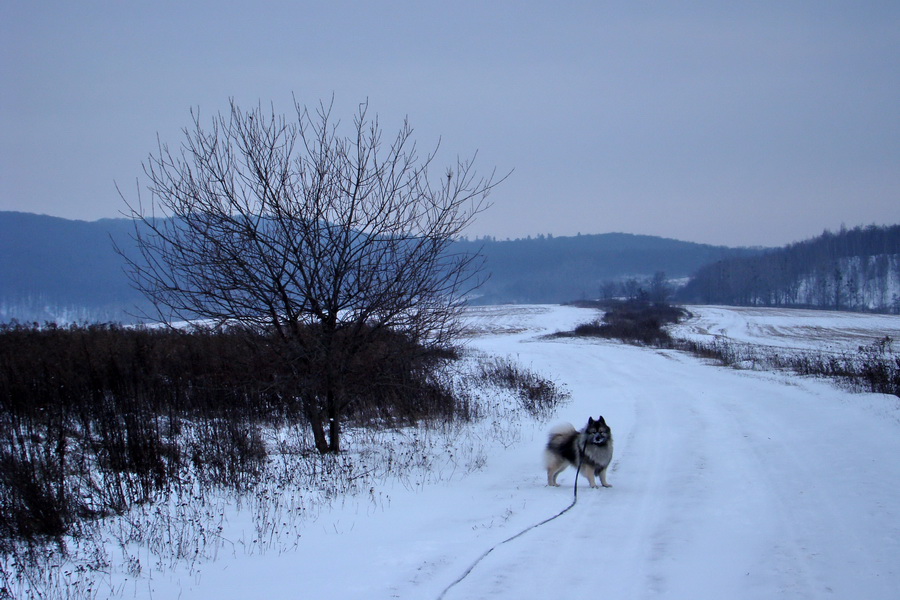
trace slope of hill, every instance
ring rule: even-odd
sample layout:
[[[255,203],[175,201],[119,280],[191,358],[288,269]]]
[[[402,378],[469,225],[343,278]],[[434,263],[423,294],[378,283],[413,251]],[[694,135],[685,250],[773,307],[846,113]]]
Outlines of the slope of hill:
[[[144,299],[131,286],[124,272],[125,262],[114,250],[114,243],[125,249],[133,248],[131,220],[110,219],[93,222],[76,221],[24,213],[0,212],[0,321],[62,320],[66,321],[125,320]],[[570,237],[544,237],[507,241],[483,240],[458,242],[454,251],[484,253],[488,279],[472,301],[479,304],[560,302],[598,297],[603,281],[649,278],[656,272],[664,272],[671,278],[686,278],[704,264],[725,258],[755,254],[760,251],[711,246],[649,236],[611,233]]]
[[[727,259],[708,265],[698,271],[679,294],[679,299],[688,302],[756,306],[788,306],[900,313],[900,225],[882,227],[872,226],[843,229],[836,233],[826,232],[819,237],[767,252],[759,256]]]

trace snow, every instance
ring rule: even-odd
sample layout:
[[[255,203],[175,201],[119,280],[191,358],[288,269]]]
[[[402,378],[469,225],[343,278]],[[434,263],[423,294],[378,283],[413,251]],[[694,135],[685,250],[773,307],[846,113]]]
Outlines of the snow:
[[[837,352],[857,350],[859,346],[869,345],[887,336],[894,340],[900,340],[900,316],[819,310],[720,306],[693,306],[688,308],[694,317],[674,327],[670,331],[676,336],[708,341],[718,337],[723,337],[736,342],[776,347]]]
[[[582,478],[575,508],[493,551],[444,596],[448,599],[580,597],[637,598],[896,598],[900,580],[900,403],[896,397],[845,392],[821,380],[716,367],[685,354],[590,340],[543,338],[542,334],[573,327],[595,316],[590,310],[552,306],[510,306],[473,309],[470,347],[487,353],[511,357],[565,385],[572,397],[551,423],[525,423],[515,444],[490,443],[482,470],[420,486],[393,485],[380,501],[364,497],[350,498],[326,510],[303,531],[296,548],[253,555],[221,552],[217,560],[201,561],[188,574],[174,569],[153,577],[145,573],[123,588],[123,597],[213,600],[257,598],[436,598],[486,550],[565,508],[572,501],[573,468],[560,475],[560,488],[547,488],[541,459],[546,432],[558,420],[582,426],[589,416],[603,415],[614,431],[615,456],[609,477],[612,488],[589,489]],[[811,323],[806,316],[792,322],[791,314],[733,314],[714,307],[701,310],[693,331],[736,332],[772,343],[798,344],[805,334],[792,323]],[[826,314],[813,320],[822,331],[813,344],[827,339],[828,328],[883,331],[879,316],[853,318]]]

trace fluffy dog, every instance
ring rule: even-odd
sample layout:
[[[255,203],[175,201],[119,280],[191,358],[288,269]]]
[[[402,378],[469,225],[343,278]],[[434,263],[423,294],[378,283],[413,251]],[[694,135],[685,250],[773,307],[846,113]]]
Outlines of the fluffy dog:
[[[571,424],[567,423],[558,426],[551,431],[545,452],[548,486],[557,486],[556,477],[569,466],[580,467],[580,473],[587,478],[592,488],[597,488],[595,477],[599,477],[602,487],[612,487],[606,480],[607,469],[612,460],[613,452],[613,440],[611,430],[601,415],[598,420],[590,418],[584,429],[579,432]]]

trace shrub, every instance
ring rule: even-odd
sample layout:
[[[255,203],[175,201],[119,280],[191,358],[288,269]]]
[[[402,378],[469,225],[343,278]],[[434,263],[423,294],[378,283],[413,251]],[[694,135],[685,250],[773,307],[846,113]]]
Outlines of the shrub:
[[[538,419],[545,419],[550,417],[557,406],[568,398],[569,394],[563,390],[554,382],[520,366],[508,358],[494,358],[494,360],[480,362],[480,372],[478,377],[482,382],[516,392],[521,407],[531,416]]]
[[[673,341],[664,327],[669,324],[676,323],[688,314],[684,309],[664,303],[653,303],[639,300],[621,301],[612,300],[595,305],[605,311],[602,319],[578,325],[572,332],[567,332],[556,335],[568,337],[597,337],[620,340],[638,344],[668,347]]]
[[[53,485],[58,465],[53,465],[39,458],[30,461],[4,450],[0,455],[0,524],[0,549],[5,549],[7,540],[22,539],[33,541],[44,538],[58,538],[66,532],[76,513],[71,496],[64,487]]]

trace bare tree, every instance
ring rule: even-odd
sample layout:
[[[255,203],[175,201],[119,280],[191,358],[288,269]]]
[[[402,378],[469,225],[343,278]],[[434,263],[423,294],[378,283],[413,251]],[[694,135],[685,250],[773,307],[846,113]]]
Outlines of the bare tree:
[[[367,103],[361,104],[346,138],[332,118],[332,105],[321,104],[312,112],[295,102],[295,121],[258,107],[245,112],[231,100],[229,113],[216,115],[207,129],[196,112],[177,152],[162,143],[144,166],[151,200],[126,201],[142,258],[129,260],[132,282],[153,302],[164,321],[201,319],[218,325],[235,324],[270,333],[279,355],[294,375],[288,387],[302,402],[321,452],[340,450],[340,415],[351,400],[346,383],[359,377],[349,371],[374,344],[383,343],[384,333],[399,334],[418,348],[445,347],[458,331],[458,317],[466,295],[481,283],[482,258],[477,254],[454,253],[450,245],[486,206],[487,193],[503,179],[477,177],[471,160],[462,160],[436,177],[430,172],[437,150],[420,157],[408,123],[385,145],[377,118],[369,118]]]
[[[669,300],[672,294],[672,288],[667,279],[665,272],[657,270],[654,274],[648,285],[649,288],[648,293],[649,300],[653,302],[663,303]]]

